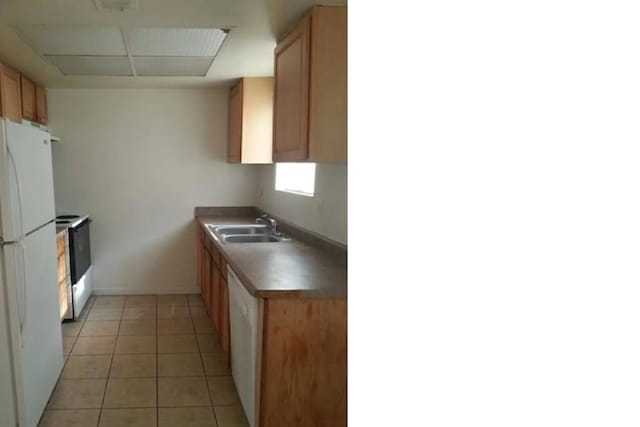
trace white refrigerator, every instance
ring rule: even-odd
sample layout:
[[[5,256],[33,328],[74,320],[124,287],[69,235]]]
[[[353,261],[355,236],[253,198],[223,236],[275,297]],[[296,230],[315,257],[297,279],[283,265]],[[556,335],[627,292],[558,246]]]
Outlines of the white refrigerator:
[[[63,366],[63,353],[57,282],[57,253],[55,235],[55,217],[50,134],[26,122],[19,124],[0,118],[0,426],[36,427]]]

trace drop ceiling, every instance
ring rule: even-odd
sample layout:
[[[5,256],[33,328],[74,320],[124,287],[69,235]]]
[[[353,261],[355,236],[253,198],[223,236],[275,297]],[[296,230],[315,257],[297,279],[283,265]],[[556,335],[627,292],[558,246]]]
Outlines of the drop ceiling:
[[[278,37],[295,23],[310,6],[319,2],[307,0],[137,0],[135,8],[121,11],[98,8],[94,0],[80,0],[71,2],[67,0],[0,0],[0,59],[15,67],[46,87],[93,88],[199,87],[227,87],[239,77],[273,76],[273,51]],[[206,32],[212,29],[230,29],[226,35],[217,33],[222,40],[216,40]],[[328,0],[321,4],[346,4],[345,0]],[[219,50],[215,51],[216,43],[221,43]],[[110,75],[94,75],[106,71]],[[51,36],[53,27],[57,36]],[[108,0],[116,4],[121,0]]]
[[[228,30],[215,28],[134,28],[65,26],[55,25],[26,25],[17,28],[18,33],[25,42],[48,62],[54,65],[65,75],[124,76],[182,76],[205,77],[227,35]]]

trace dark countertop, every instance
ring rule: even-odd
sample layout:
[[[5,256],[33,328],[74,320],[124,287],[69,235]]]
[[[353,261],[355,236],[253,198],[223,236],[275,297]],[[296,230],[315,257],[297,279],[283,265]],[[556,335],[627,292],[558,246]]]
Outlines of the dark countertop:
[[[206,225],[240,224],[255,224],[255,217],[205,217],[196,217],[199,225],[228,263],[251,295],[264,298],[279,297],[321,298],[347,298],[347,267],[317,248],[296,240],[273,243],[222,243],[209,229]]]

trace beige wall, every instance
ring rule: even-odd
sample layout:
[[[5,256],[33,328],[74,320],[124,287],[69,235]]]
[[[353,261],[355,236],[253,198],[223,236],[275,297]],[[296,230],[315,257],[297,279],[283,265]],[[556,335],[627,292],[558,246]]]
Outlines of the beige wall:
[[[54,89],[48,91],[51,130],[63,140],[53,146],[53,156],[57,212],[85,212],[92,216],[92,256],[94,268],[94,287],[97,292],[196,292],[193,212],[194,206],[255,205],[256,195],[257,166],[230,165],[225,162],[227,123],[227,90],[88,90]]]
[[[316,169],[316,188],[314,197],[308,197],[274,190],[275,176],[275,166],[271,165],[262,166],[259,174],[258,195],[258,206],[264,210],[300,226],[347,245],[347,166],[338,164],[317,164]]]

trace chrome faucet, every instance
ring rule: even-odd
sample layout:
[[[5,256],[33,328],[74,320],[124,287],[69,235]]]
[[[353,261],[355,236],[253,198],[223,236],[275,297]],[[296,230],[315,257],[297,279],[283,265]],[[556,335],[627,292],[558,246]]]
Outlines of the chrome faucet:
[[[278,231],[278,225],[277,221],[273,218],[269,217],[266,213],[260,216],[260,217],[256,219],[256,223],[263,223],[267,225],[273,235],[278,236],[282,234]]]

